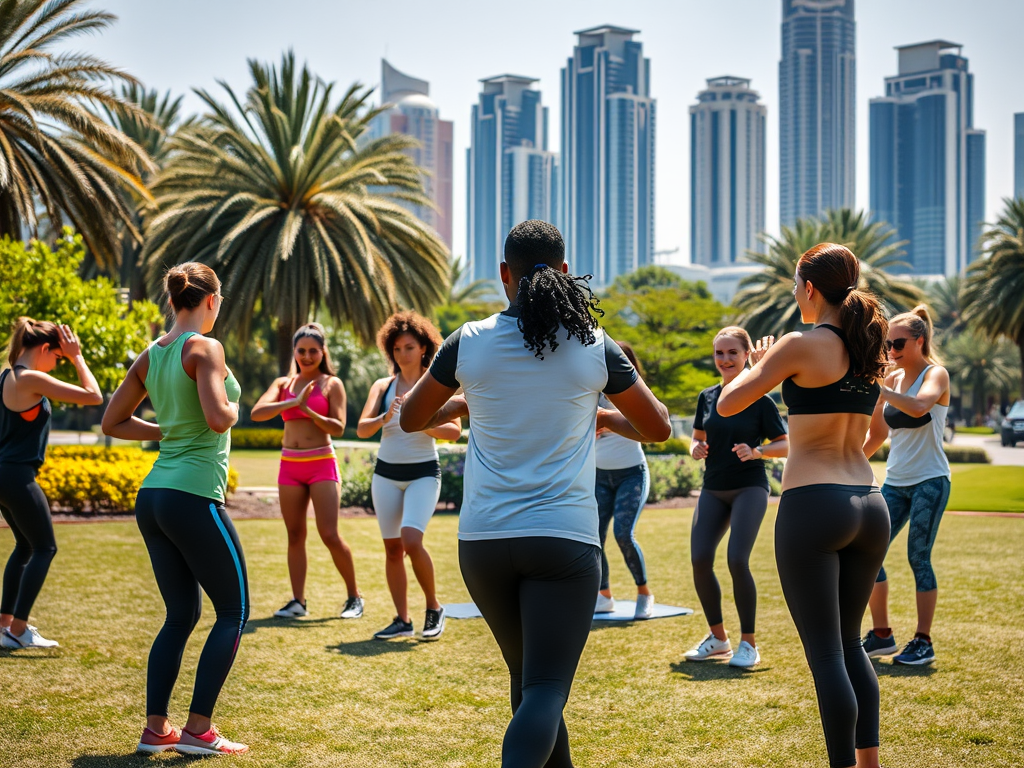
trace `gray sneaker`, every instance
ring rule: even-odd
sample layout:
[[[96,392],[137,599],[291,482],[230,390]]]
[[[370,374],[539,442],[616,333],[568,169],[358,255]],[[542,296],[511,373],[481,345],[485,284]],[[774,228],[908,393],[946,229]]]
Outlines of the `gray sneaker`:
[[[655,601],[653,595],[638,594],[636,604],[634,620],[644,620],[652,618]]]
[[[340,618],[345,619],[356,619],[363,617],[364,607],[363,597],[359,596],[346,598],[347,599],[340,613]]]
[[[421,637],[422,640],[427,641],[437,640],[444,631],[445,623],[445,614],[444,607],[442,606],[438,609],[426,609],[426,613],[425,622]]]

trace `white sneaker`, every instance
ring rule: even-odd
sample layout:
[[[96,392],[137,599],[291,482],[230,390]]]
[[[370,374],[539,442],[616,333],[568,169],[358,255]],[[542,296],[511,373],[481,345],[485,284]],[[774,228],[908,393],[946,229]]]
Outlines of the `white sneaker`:
[[[44,638],[40,635],[36,627],[31,625],[27,625],[26,631],[19,636],[14,635],[9,629],[5,628],[0,636],[0,645],[5,648],[10,649],[39,648],[50,648],[59,647],[59,642]]]
[[[650,619],[653,615],[654,603],[654,595],[638,594],[636,604],[634,620],[643,620]]]
[[[733,655],[729,639],[719,640],[711,633],[697,646],[684,654],[685,661],[703,661],[721,659],[728,659]]]
[[[308,616],[308,612],[304,604],[293,598],[280,609],[275,612],[274,616],[280,618],[295,618]]]
[[[615,602],[613,598],[605,596],[599,592],[596,599],[595,613],[612,613],[615,609]]]
[[[761,659],[759,649],[751,645],[746,641],[741,641],[739,645],[729,662],[729,666],[744,668],[750,668],[757,664]]]

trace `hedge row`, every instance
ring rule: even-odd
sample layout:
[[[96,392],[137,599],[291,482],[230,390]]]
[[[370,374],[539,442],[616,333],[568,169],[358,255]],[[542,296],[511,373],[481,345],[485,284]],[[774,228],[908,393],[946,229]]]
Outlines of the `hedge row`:
[[[133,512],[137,493],[157,457],[157,453],[136,448],[107,448],[96,446],[56,446],[51,448],[36,480],[48,498],[52,511],[97,514],[120,514]],[[228,492],[233,493],[238,484],[238,472],[229,467]]]
[[[237,427],[231,430],[232,449],[244,450],[281,450],[284,429],[276,428]],[[348,440],[363,440],[356,435],[355,428],[350,426],[345,431],[341,439]],[[369,447],[375,447],[379,443],[380,433],[365,440]]]
[[[991,463],[991,459],[985,450],[981,447],[949,444],[943,444],[943,449],[948,461],[952,463]],[[887,461],[891,444],[887,440],[871,457],[871,461]]]

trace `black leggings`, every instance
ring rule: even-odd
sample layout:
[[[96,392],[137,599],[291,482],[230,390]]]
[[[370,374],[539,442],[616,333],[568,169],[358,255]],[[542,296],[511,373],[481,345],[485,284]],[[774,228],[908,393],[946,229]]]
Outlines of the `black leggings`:
[[[141,489],[136,500],[136,519],[150,555],[158,587],[166,607],[165,623],[154,641],[149,658],[147,682],[147,716],[166,716],[171,693],[178,674],[185,645],[201,614],[201,587],[211,599],[217,616],[199,660],[190,712],[209,718],[232,665],[249,612],[249,595],[245,562],[237,534],[222,502],[173,489]]]
[[[31,464],[1,464],[0,469],[0,512],[12,531],[15,541],[15,546],[4,570],[0,614],[13,614],[15,619],[27,621],[33,605],[43,585],[51,563],[57,551],[48,501],[36,480],[37,469]]]
[[[862,646],[860,632],[862,619],[888,545],[890,523],[887,507],[878,487],[831,484],[817,484],[784,491],[776,523],[776,559],[785,598],[804,647],[814,681],[831,767],[855,766],[856,750],[879,746],[879,689],[876,674]]]
[[[601,572],[599,547],[575,541],[550,537],[517,538],[459,542],[460,567],[466,584],[497,642],[509,671],[513,717],[505,733],[502,750],[502,768],[572,768],[568,735],[562,714],[578,664],[589,634]]]
[[[727,553],[727,560],[733,583],[734,596],[739,616],[741,632],[752,634],[755,630],[757,591],[749,566],[750,556],[768,504],[768,491],[761,487],[754,486],[726,491],[702,489],[693,517],[691,531],[691,558],[695,587],[709,626],[723,623],[721,590],[713,569],[717,547],[727,531],[731,530]]]

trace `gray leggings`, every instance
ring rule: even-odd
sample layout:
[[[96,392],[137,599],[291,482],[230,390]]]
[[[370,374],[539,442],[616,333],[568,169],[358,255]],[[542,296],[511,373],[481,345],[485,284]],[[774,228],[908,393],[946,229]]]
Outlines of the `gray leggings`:
[[[727,531],[731,530],[727,553],[728,566],[733,579],[734,593],[742,633],[755,633],[757,591],[749,566],[750,555],[766,511],[769,495],[766,489],[756,486],[726,491],[702,489],[693,518],[691,532],[691,558],[695,587],[709,626],[722,624],[721,589],[713,569],[717,547]]]

